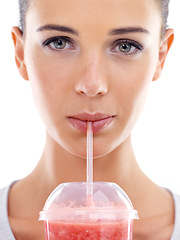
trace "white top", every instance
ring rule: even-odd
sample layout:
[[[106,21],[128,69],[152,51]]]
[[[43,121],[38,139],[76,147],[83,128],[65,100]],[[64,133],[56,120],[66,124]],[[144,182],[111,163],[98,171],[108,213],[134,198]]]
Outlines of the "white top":
[[[1,189],[0,190],[0,240],[15,240],[15,238],[12,231],[9,223],[8,214],[8,196],[9,190],[13,183],[8,186]],[[174,200],[175,212],[175,221],[173,233],[170,240],[180,240],[180,196],[175,194],[170,191],[172,195]]]

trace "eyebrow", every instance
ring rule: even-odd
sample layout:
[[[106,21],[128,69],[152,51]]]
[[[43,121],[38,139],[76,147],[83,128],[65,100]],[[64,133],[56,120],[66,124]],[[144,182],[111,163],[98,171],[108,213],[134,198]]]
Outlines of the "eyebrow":
[[[42,26],[37,29],[36,32],[48,31],[52,31],[56,30],[54,31],[59,31],[69,33],[76,35],[78,35],[78,32],[72,28],[71,28],[64,26],[51,24],[47,24],[47,25]]]
[[[148,30],[141,27],[124,27],[126,28],[112,29],[109,33],[109,35],[115,35],[122,34],[131,33],[135,33],[139,32],[140,33],[144,33],[150,35],[150,32]]]
[[[42,26],[37,29],[36,32],[47,31],[59,31],[73,34],[77,36],[79,35],[77,31],[74,29],[69,27],[58,25],[52,24],[49,24]],[[114,35],[130,33],[135,33],[139,32],[140,33],[144,33],[150,35],[150,32],[148,30],[141,27],[126,27],[124,28],[111,29],[113,30],[109,31],[109,35]]]

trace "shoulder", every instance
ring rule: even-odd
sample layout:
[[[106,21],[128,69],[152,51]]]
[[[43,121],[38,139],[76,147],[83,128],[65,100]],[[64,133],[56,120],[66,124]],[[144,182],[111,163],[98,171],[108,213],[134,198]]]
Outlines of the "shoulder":
[[[11,184],[5,187],[0,189],[0,239],[3,240],[15,240],[14,236],[12,232],[9,224],[8,213],[8,196],[9,190],[11,186],[14,183],[11,183]]]
[[[173,233],[171,239],[172,240],[179,240],[180,238],[180,226],[179,228],[180,224],[180,195],[178,195],[170,191],[174,200],[174,204],[175,218],[174,228]]]

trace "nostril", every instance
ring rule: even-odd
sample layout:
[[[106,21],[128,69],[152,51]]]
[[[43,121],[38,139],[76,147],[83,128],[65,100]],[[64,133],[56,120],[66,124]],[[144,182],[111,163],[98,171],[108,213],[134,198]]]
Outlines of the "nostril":
[[[75,83],[75,91],[79,94],[85,95],[89,97],[101,96],[105,95],[108,91],[108,83],[107,78],[103,70],[101,70],[102,66],[101,67],[93,62],[93,64],[89,65],[85,68],[82,70],[81,74]]]
[[[106,94],[107,94],[108,90],[106,87],[102,87],[102,86],[97,87],[91,86],[93,87],[80,86],[82,87],[79,87],[75,89],[78,94],[85,95],[89,97],[102,96]]]

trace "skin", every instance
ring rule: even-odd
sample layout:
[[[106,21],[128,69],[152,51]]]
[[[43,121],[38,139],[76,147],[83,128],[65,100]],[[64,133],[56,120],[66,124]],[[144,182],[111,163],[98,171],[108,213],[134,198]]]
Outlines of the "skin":
[[[168,29],[163,40],[160,39],[161,20],[158,8],[152,0],[134,0],[130,1],[122,0],[68,0],[38,0],[32,1],[27,13],[26,24],[26,31],[23,36],[17,27],[12,28],[12,35],[14,43],[16,64],[22,77],[30,82],[37,108],[47,129],[46,142],[42,156],[35,169],[30,175],[14,184],[10,190],[8,207],[10,224],[16,239],[44,239],[43,223],[37,222],[38,214],[42,209],[46,199],[53,189],[62,182],[85,181],[86,155],[86,134],[72,127],[66,117],[83,112],[92,113],[99,112],[115,116],[111,124],[107,127],[94,135],[94,181],[116,182],[123,188],[130,198],[134,207],[138,212],[140,220],[134,222],[134,240],[147,239],[170,239],[173,230],[174,216],[174,209],[172,197],[167,191],[159,187],[146,177],[137,164],[133,151],[131,141],[131,131],[143,107],[150,84],[159,78],[168,52],[173,40],[173,29]],[[43,44],[48,38],[65,36],[71,39],[72,43],[66,43],[65,48],[60,51],[54,49],[54,45],[43,46]],[[118,46],[115,42],[120,39],[128,39],[140,43],[141,49],[132,46],[130,55],[120,52]],[[52,24],[64,26],[74,29],[78,34],[53,30],[42,30],[41,27],[48,24]],[[145,32],[134,32],[111,34],[112,29],[139,27],[145,29]]]

